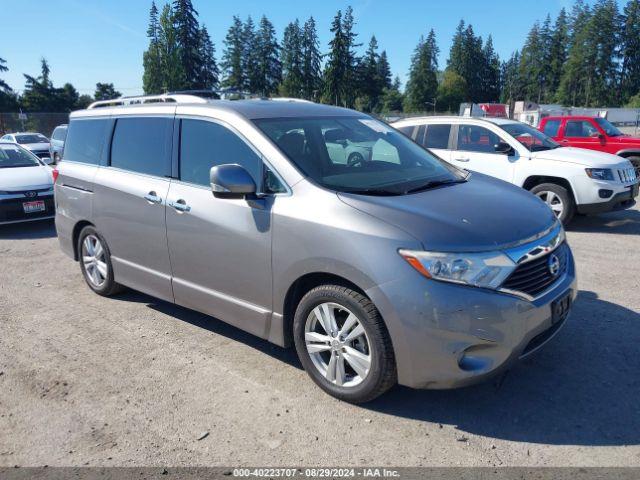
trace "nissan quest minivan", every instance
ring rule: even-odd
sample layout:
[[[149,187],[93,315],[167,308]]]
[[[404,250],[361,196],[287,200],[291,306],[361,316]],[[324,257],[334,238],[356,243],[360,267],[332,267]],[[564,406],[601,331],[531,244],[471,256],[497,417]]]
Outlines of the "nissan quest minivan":
[[[211,101],[187,94],[101,101],[71,115],[63,157],[57,168],[55,188],[57,229],[62,249],[79,263],[87,285],[99,295],[110,296],[126,286],[157,298],[203,312],[283,347],[295,345],[300,361],[314,382],[331,395],[353,403],[370,401],[397,383],[416,388],[453,388],[481,381],[537,350],[562,327],[577,292],[574,260],[560,222],[544,202],[518,187],[479,173],[470,173],[440,160],[396,130],[357,111],[294,100]]]

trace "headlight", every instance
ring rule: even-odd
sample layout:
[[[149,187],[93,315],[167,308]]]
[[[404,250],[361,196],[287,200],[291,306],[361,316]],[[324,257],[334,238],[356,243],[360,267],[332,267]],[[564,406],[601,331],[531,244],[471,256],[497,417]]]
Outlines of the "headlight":
[[[500,252],[462,253],[453,253],[418,251],[402,250],[398,252],[413,268],[426,277],[436,280],[457,283],[486,288],[497,289],[516,268],[516,264],[507,256]]]
[[[613,173],[611,169],[606,169],[596,168],[592,169],[590,168],[585,169],[588,176],[593,179],[600,180],[613,180]]]

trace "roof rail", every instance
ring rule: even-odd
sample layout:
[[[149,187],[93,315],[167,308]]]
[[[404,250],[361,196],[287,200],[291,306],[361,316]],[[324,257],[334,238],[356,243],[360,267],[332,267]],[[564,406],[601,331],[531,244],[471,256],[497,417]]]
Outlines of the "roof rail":
[[[116,99],[97,101],[92,103],[86,108],[91,109],[110,107],[153,103],[207,103],[207,99],[200,96],[183,94],[175,93],[177,94],[165,94],[159,95],[137,96],[121,97]]]
[[[290,102],[309,103],[315,103],[313,102],[305,99],[290,97],[272,97],[267,99],[274,101]]]

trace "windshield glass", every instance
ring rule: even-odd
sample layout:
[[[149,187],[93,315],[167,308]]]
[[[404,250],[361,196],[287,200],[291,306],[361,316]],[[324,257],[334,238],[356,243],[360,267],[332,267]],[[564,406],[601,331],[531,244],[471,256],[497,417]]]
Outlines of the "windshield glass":
[[[512,123],[499,125],[501,128],[512,136],[530,151],[537,151],[548,150],[560,147],[560,145],[543,133],[536,129],[524,123]]]
[[[383,123],[370,118],[283,118],[254,120],[258,126],[304,174],[320,185],[335,191],[377,195],[402,195],[441,184],[464,181],[467,173],[447,164],[413,142],[399,132]]]
[[[0,168],[34,167],[36,166],[40,166],[40,164],[36,157],[22,148],[15,145],[7,144],[0,144]]]
[[[621,131],[607,120],[599,117],[595,119],[598,124],[605,132],[607,136],[615,137],[616,136],[622,136],[623,134]]]
[[[22,135],[15,135],[16,142],[22,144],[42,143],[46,143],[49,141],[44,135],[40,134],[24,134]]]

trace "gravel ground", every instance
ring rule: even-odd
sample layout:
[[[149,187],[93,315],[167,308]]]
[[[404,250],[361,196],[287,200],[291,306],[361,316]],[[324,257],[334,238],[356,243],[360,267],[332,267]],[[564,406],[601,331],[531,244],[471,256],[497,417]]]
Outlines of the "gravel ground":
[[[110,300],[92,294],[83,282],[77,265],[60,252],[52,222],[0,227],[0,466],[26,465],[77,466],[300,465],[477,466],[593,466],[640,466],[640,209],[600,216],[578,218],[567,234],[577,260],[580,292],[567,326],[545,348],[501,378],[482,385],[454,391],[417,391],[398,387],[371,404],[356,407],[327,397],[307,378],[292,350],[281,349],[206,316],[131,291]]]

